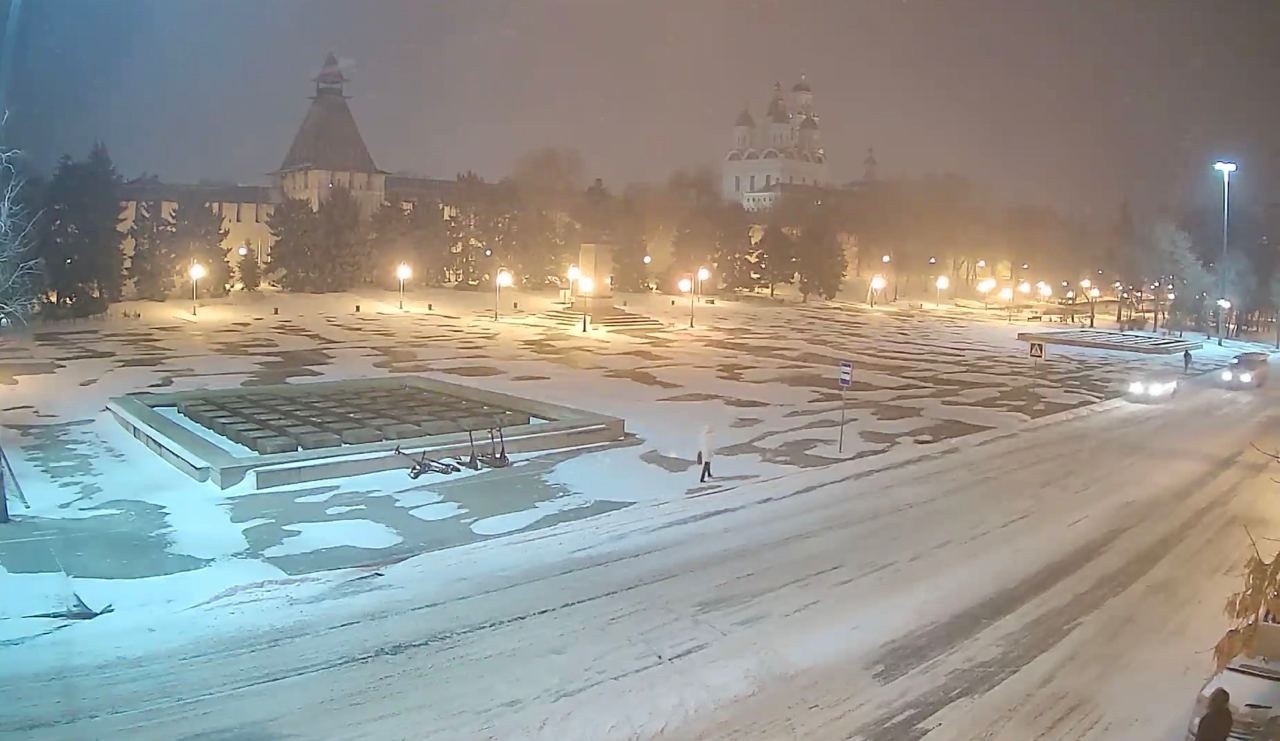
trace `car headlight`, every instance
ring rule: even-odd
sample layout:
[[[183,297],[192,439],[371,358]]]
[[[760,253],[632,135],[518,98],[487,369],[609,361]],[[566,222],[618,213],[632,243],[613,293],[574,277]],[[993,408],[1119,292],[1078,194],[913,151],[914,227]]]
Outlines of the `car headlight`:
[[[1137,395],[1143,394],[1145,390],[1144,384],[1140,382],[1133,382],[1128,386],[1129,393]]]
[[[1221,374],[1221,380],[1226,381],[1231,381],[1233,377],[1232,372],[1228,370],[1224,370]]]
[[[1250,383],[1253,377],[1251,373],[1246,372],[1239,375],[1239,380],[1243,383]]]

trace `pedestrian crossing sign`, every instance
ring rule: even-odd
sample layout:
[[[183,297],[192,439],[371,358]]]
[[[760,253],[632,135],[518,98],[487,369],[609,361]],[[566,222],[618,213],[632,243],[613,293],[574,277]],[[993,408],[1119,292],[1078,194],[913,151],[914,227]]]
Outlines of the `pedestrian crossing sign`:
[[[1029,356],[1034,359],[1044,359],[1044,344],[1040,342],[1030,342]]]

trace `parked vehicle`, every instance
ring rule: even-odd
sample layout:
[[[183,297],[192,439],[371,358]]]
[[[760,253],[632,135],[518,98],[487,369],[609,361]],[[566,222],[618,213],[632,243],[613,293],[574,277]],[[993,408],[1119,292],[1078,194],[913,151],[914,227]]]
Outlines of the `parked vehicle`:
[[[1132,380],[1128,385],[1126,397],[1131,401],[1141,403],[1158,403],[1172,398],[1176,395],[1178,388],[1178,381],[1174,377],[1156,376]]]
[[[1194,741],[1200,720],[1208,710],[1210,694],[1221,687],[1230,694],[1229,707],[1232,715],[1231,740],[1280,741],[1280,661],[1257,657],[1245,657],[1241,656],[1231,662],[1227,667],[1210,678],[1200,691],[1187,730],[1186,741]]]

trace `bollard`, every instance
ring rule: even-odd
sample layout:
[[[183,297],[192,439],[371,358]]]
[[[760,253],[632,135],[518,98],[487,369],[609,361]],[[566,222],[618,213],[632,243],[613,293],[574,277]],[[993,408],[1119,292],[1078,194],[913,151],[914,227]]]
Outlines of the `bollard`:
[[[433,309],[433,307],[431,303],[428,303],[427,305],[427,309],[428,311],[432,311]]]
[[[279,311],[278,307],[273,307],[273,315],[279,315]]]
[[[518,310],[519,308],[518,302],[513,302],[512,306],[513,310]]]
[[[673,300],[671,300],[671,306],[673,306],[673,308],[676,304],[676,302],[673,298]]]
[[[625,300],[623,300],[622,303],[622,307],[625,308],[628,306],[628,302]]]
[[[359,313],[360,311],[360,305],[358,304],[356,305],[355,306],[355,313]]]

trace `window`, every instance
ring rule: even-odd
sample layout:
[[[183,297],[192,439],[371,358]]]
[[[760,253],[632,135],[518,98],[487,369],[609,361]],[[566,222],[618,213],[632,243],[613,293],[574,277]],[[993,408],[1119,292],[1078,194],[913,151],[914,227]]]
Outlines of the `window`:
[[[749,186],[751,191],[754,192],[756,188],[756,178],[755,174],[750,176]]]
[[[242,222],[242,213],[241,209],[243,204],[238,201],[235,205],[235,222],[239,223]]]
[[[767,174],[766,173],[765,183],[765,187],[766,189],[770,187],[771,183],[771,175]]]
[[[741,192],[741,180],[740,176],[735,175],[734,178],[735,192]]]

